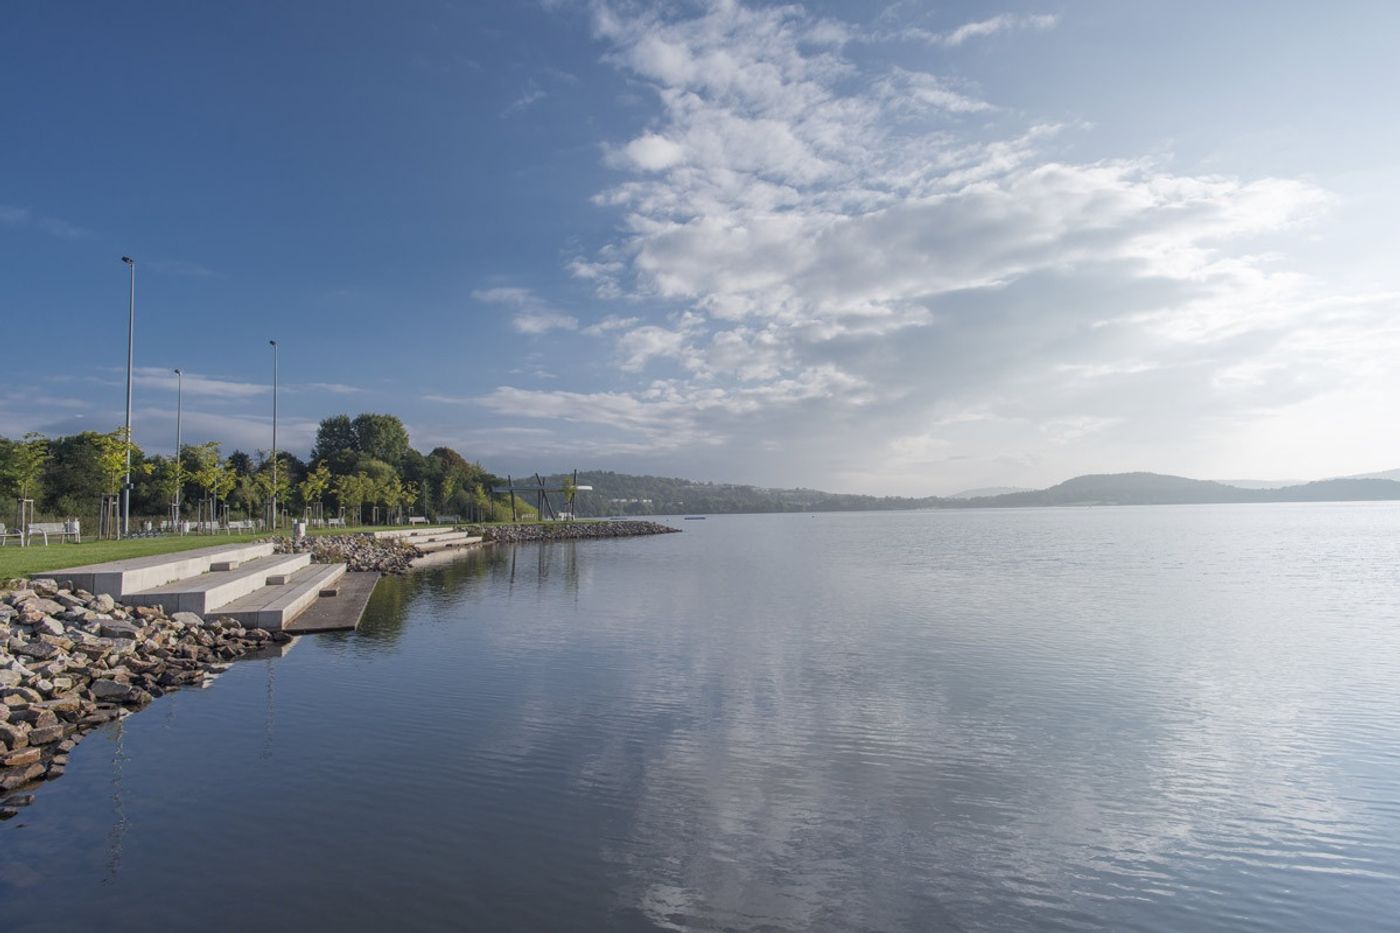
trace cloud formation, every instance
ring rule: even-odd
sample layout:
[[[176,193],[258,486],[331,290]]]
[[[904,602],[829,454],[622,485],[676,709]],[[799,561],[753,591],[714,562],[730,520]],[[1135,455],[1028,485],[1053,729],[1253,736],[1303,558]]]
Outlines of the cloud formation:
[[[603,160],[622,176],[593,200],[618,218],[616,236],[567,267],[600,300],[626,307],[585,332],[610,341],[619,373],[641,381],[600,392],[538,392],[504,385],[478,401],[493,412],[600,424],[656,453],[694,445],[761,463],[768,448],[803,454],[812,480],[927,492],[940,471],[971,449],[989,482],[1057,469],[1057,451],[1097,444],[1106,469],[1148,448],[1145,432],[1189,431],[1201,446],[1220,439],[1232,419],[1255,418],[1355,381],[1354,354],[1394,335],[1381,320],[1389,298],[1328,307],[1319,284],[1270,248],[1330,208],[1331,195],[1303,179],[1184,173],[1158,157],[1072,158],[1078,128],[1007,114],[967,81],[937,70],[874,65],[845,51],[862,30],[792,6],[756,7],[721,1],[692,16],[601,2],[593,6],[593,28],[609,63],[653,95],[654,116],[639,133],[604,143]],[[1003,14],[921,37],[946,49],[1009,30],[1045,31],[1058,23],[1054,16]],[[504,288],[493,300],[518,306],[522,333],[578,328],[578,321]],[[770,459],[753,479],[774,480]]]

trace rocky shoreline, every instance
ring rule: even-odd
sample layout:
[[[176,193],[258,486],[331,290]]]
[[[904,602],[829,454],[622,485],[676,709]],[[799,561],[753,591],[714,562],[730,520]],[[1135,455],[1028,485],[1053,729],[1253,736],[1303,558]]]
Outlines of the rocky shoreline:
[[[197,686],[228,667],[233,660],[268,644],[291,640],[285,633],[245,628],[232,620],[180,612],[168,616],[157,608],[122,606],[108,596],[61,588],[55,579],[16,580],[0,587],[0,794],[0,819],[8,819],[32,801],[32,795],[12,792],[38,781],[62,776],[70,753],[89,731],[150,703],[154,698],[186,686]]]
[[[648,521],[574,521],[529,524],[479,525],[465,526],[471,534],[481,535],[485,541],[499,543],[610,538],[679,533],[680,529]]]
[[[416,547],[399,539],[374,537],[366,534],[345,534],[308,537],[295,540],[285,537],[272,538],[276,553],[295,553],[310,552],[315,563],[345,563],[351,572],[377,572],[387,574],[403,574],[412,569],[412,562],[425,553]]]

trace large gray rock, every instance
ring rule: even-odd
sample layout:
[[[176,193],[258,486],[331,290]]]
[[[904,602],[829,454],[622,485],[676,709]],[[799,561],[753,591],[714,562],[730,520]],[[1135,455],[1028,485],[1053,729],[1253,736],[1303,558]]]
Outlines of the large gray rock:
[[[99,594],[89,602],[88,607],[95,612],[102,613],[111,613],[115,607],[115,601],[109,594]]]
[[[28,744],[27,734],[29,730],[27,725],[17,724],[12,724],[0,719],[0,749],[11,750],[21,748]]]
[[[30,731],[28,738],[31,746],[40,746],[56,742],[62,739],[66,728],[61,724],[56,725],[35,728]]]
[[[99,631],[102,637],[117,639],[121,638],[134,639],[141,633],[141,628],[133,623],[117,620],[109,620],[100,622]]]
[[[119,683],[113,680],[103,679],[94,681],[89,685],[89,689],[94,697],[101,701],[112,701],[121,702],[132,698],[135,688],[127,684]]]
[[[36,763],[24,767],[0,770],[0,790],[9,791],[37,780],[45,774],[46,769],[42,763]]]
[[[65,632],[65,627],[58,621],[50,617],[46,617],[34,625],[36,633],[43,633],[55,636],[63,636]]]

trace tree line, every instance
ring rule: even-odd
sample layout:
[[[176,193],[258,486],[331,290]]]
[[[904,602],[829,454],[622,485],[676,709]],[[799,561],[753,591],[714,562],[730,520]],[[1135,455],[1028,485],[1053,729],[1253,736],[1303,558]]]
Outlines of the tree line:
[[[402,420],[390,414],[363,413],[354,418],[341,414],[321,420],[309,460],[279,450],[275,463],[265,452],[223,451],[219,441],[184,445],[177,456],[148,455],[126,437],[123,427],[105,434],[89,431],[54,438],[32,433],[20,439],[0,438],[0,500],[30,499],[38,517],[96,519],[104,498],[119,495],[131,453],[131,514],[147,520],[156,518],[197,519],[213,515],[235,519],[264,517],[274,496],[282,513],[345,517],[349,523],[398,521],[411,514],[454,515],[473,521],[507,520],[512,512],[508,499],[491,491],[503,481],[449,447],[438,447],[425,454],[412,448]],[[517,513],[533,516],[534,510],[518,500]]]

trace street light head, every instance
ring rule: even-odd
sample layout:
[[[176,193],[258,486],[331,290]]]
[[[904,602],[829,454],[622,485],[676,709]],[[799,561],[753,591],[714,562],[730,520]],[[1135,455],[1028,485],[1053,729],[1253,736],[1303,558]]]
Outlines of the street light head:
[[[276,340],[269,340],[269,345],[276,347],[278,345]]]
[[[182,374],[182,370],[179,368],[175,368],[173,371],[177,376]]]
[[[126,264],[130,266],[134,266],[135,262],[131,257],[123,256],[122,261]]]

